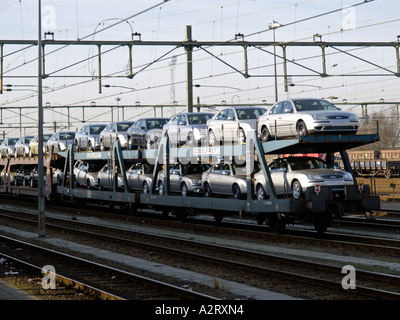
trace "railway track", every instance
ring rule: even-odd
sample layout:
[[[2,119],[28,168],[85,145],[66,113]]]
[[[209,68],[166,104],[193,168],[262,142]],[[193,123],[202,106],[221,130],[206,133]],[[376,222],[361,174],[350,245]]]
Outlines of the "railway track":
[[[56,273],[57,282],[70,286],[87,293],[99,299],[121,300],[132,299],[167,299],[200,300],[217,299],[213,297],[141,276],[84,259],[41,247],[33,244],[3,236],[0,236],[0,244],[2,249],[0,256],[15,263],[22,265],[23,268],[35,269],[39,274],[44,266],[49,265],[49,260]]]
[[[343,290],[340,281],[342,277],[341,268],[324,264],[309,262],[303,260],[286,258],[275,255],[257,253],[249,250],[235,249],[228,247],[190,241],[172,237],[168,237],[141,232],[134,232],[130,230],[100,226],[71,220],[48,218],[48,228],[66,233],[66,232],[94,238],[96,242],[111,242],[119,246],[139,249],[146,251],[157,252],[158,255],[169,256],[169,259],[183,260],[185,265],[196,263],[206,265],[205,269],[209,270],[216,269],[225,276],[229,278],[234,273],[239,273],[244,277],[250,277],[254,284],[268,287],[283,286],[291,292],[300,286],[303,290],[307,290],[330,297],[346,299],[361,298],[400,299],[400,277],[362,271],[357,271],[357,289],[349,291]],[[7,213],[8,218],[18,219],[20,223],[37,223],[25,214],[23,218],[19,214]]]

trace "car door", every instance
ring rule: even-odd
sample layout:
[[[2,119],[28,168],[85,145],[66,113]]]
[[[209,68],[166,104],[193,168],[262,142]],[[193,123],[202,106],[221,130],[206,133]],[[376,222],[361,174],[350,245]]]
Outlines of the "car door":
[[[228,110],[226,109],[225,109],[220,112],[219,112],[215,118],[212,122],[212,129],[215,135],[217,140],[221,141],[222,140],[224,136],[223,127],[224,126]]]
[[[182,143],[186,142],[186,138],[188,134],[188,120],[185,114],[179,116],[177,127],[177,139],[178,143]]]
[[[183,169],[181,164],[175,164],[170,171],[170,190],[173,192],[180,192],[180,183],[182,179],[182,169]]]
[[[178,134],[177,133],[178,127],[178,123],[180,116],[181,115],[176,115],[171,121],[171,122],[168,127],[168,134],[170,141],[170,143],[175,144],[177,143],[177,138]]]
[[[129,171],[128,169],[127,176],[128,184],[131,189],[139,189],[139,174],[142,164],[138,163],[134,165],[133,165]]]
[[[143,119],[139,122],[139,126],[136,131],[137,138],[139,146],[145,146],[145,142],[146,142],[145,138],[147,130],[147,123],[145,119]]]
[[[284,101],[283,103],[281,112],[279,117],[278,117],[280,125],[279,126],[279,136],[289,136],[296,135],[296,118],[293,109],[294,109],[292,103],[289,101]]]
[[[288,165],[286,160],[284,159],[280,159],[275,162],[275,165],[271,165],[270,168],[271,173],[271,177],[275,187],[276,192],[279,194],[287,194],[290,189],[288,189],[288,184],[287,175]]]
[[[281,117],[281,113],[283,105],[283,102],[278,102],[269,112],[267,117],[265,119],[269,128],[270,132],[271,135],[275,135],[280,136],[280,130],[281,132],[279,117]]]

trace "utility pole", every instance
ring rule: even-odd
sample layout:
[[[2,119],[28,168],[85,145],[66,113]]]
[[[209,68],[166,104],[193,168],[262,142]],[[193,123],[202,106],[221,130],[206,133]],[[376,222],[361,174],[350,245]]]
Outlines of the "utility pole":
[[[41,239],[46,236],[45,229],[45,209],[44,186],[44,173],[43,166],[44,162],[43,157],[43,115],[42,92],[42,55],[41,32],[41,0],[38,0],[38,220],[39,218],[38,224],[39,230],[38,235]]]
[[[185,46],[186,54],[186,59],[187,79],[186,83],[187,87],[187,112],[193,112],[193,80],[192,59],[192,53],[193,49],[192,45],[187,45]],[[191,43],[192,39],[192,28],[190,25],[186,25],[186,41]]]

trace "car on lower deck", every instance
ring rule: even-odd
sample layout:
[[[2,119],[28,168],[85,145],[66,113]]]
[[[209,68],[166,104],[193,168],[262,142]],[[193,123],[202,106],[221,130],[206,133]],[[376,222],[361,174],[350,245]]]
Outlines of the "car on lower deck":
[[[175,193],[181,194],[183,196],[189,196],[203,193],[202,180],[202,174],[209,169],[212,165],[206,164],[195,163],[183,164],[179,163],[170,166],[169,176],[170,180],[170,192]],[[160,195],[164,194],[164,189],[163,181],[164,175],[161,171],[158,176],[157,183],[157,188]]]
[[[269,164],[269,169],[272,181],[278,196],[284,195],[288,196],[292,195],[294,199],[300,199],[304,197],[307,187],[314,187],[318,184],[320,187],[327,186],[332,186],[335,191],[344,191],[344,185],[354,185],[353,177],[351,173],[330,167],[327,164],[323,159],[312,157],[286,157],[276,159]],[[254,188],[257,199],[261,200],[267,198],[268,192],[267,193],[266,181],[261,171],[254,175]]]

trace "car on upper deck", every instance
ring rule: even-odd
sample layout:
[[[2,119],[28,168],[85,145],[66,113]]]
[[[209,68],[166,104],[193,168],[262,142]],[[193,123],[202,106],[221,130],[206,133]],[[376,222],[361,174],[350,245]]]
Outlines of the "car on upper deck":
[[[30,141],[34,138],[34,135],[27,135],[19,138],[15,145],[15,151],[14,157],[16,158],[19,156],[24,156],[24,157],[29,155],[29,145]]]
[[[267,112],[267,109],[261,107],[239,106],[229,107],[223,109],[207,122],[208,145],[212,146],[217,145],[220,141],[232,143],[246,143],[246,132],[250,129],[257,130],[257,124],[258,118]]]
[[[8,138],[9,137],[5,138],[0,146],[0,158],[14,156],[15,152],[15,145],[19,139],[18,137],[12,137]]]
[[[53,146],[54,150],[53,148],[54,153],[56,153],[60,151],[66,151],[72,144],[73,146],[76,131],[59,131],[57,132],[56,132],[51,136],[47,142],[46,149],[48,154]]]
[[[106,124],[87,124],[82,127],[75,135],[75,145],[77,150],[85,150],[94,151],[100,149],[100,135],[101,131],[105,129]]]
[[[169,118],[143,118],[138,120],[129,128],[127,132],[128,146],[129,149],[137,149],[141,147],[144,147],[148,149],[156,148],[161,140],[162,137],[163,127],[169,120]]]
[[[163,135],[168,135],[170,142],[170,144],[179,145],[187,143],[189,145],[195,144],[196,146],[200,143],[206,141],[206,127],[207,121],[215,115],[213,113],[197,112],[190,112],[188,113],[182,113],[175,116],[170,119],[168,123],[163,126]]]
[[[359,127],[359,121],[357,115],[352,113],[343,111],[331,103],[323,99],[303,98],[297,99],[290,99],[278,102],[265,114],[259,118],[258,125],[258,132],[262,141],[268,141],[275,137],[279,138],[284,137],[304,136],[315,134],[356,134]]]
[[[100,136],[100,149],[103,151],[112,147],[113,143],[118,140],[120,143],[122,149],[127,149],[128,144],[127,135],[127,131],[134,123],[134,121],[115,121],[110,123],[101,131]]]

